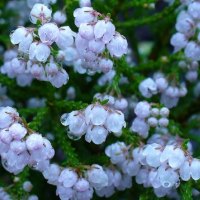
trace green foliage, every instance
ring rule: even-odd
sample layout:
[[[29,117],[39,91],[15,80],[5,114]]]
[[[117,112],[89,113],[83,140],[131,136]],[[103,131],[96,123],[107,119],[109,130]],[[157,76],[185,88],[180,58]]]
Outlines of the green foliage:
[[[193,199],[192,194],[192,182],[190,181],[186,181],[188,182],[182,182],[180,186],[180,190],[181,198],[183,200],[191,200]]]
[[[157,198],[151,189],[146,189],[143,194],[140,195],[139,200],[157,200],[160,198]]]
[[[13,178],[14,182],[8,190],[12,196],[13,199],[20,200],[25,196],[27,196],[27,194],[23,189],[23,183],[28,180],[29,174],[29,169],[27,166],[20,174],[14,177]]]
[[[118,27],[125,27],[123,28],[130,27],[138,26],[142,25],[154,23],[165,18],[168,18],[170,21],[171,15],[172,17],[171,13],[173,13],[177,8],[180,4],[181,3],[177,0],[176,0],[174,4],[173,5],[169,7],[164,9],[162,12],[154,14],[155,15],[145,17],[138,19],[131,19],[125,22],[119,22],[115,25]],[[144,1],[142,2],[141,2],[137,5],[143,5],[145,4]],[[133,5],[134,7],[134,2]],[[148,2],[147,3],[148,5]]]

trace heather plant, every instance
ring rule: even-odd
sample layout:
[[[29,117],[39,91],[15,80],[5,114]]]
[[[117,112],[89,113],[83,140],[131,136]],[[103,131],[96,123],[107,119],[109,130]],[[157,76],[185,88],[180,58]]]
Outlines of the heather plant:
[[[200,92],[199,70],[200,52],[200,0],[55,0],[1,0],[0,5],[0,50],[1,54],[0,79],[0,200],[90,200],[94,199],[127,200],[131,199],[146,200],[163,199],[191,200],[200,198],[200,106],[199,102]]]

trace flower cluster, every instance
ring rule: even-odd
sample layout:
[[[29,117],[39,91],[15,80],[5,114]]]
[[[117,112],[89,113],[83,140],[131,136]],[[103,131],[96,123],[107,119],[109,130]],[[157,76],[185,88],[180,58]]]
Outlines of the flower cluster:
[[[83,199],[88,200],[92,199],[93,195],[93,191],[94,189],[99,190],[104,187],[108,185],[108,178],[102,167],[96,164],[93,165],[83,172],[81,176],[74,169],[70,168],[63,168],[63,169],[56,164],[51,164],[43,173],[44,177],[48,180],[48,183],[52,184],[57,186],[57,195],[59,195],[60,199],[74,199],[81,200]]]
[[[122,128],[125,127],[126,123],[125,122],[124,115],[121,111],[112,109],[108,106],[104,106],[99,103],[95,103],[88,106],[86,109],[63,114],[61,118],[61,122],[64,126],[68,126],[69,130],[68,132],[68,136],[73,139],[80,139],[85,133],[85,139],[87,142],[91,142],[91,141],[96,144],[101,144],[105,141],[107,137],[109,132],[111,132],[116,136],[120,136],[122,133]]]
[[[147,138],[148,136],[150,126],[151,127],[167,127],[169,123],[168,117],[169,115],[169,109],[165,107],[160,108],[153,107],[153,103],[152,105],[145,101],[138,102],[134,110],[136,117],[133,121],[131,128],[132,131],[137,133],[144,138]]]
[[[96,72],[102,72],[106,73],[111,71],[113,67],[113,61],[108,57],[114,57],[119,58],[127,53],[127,42],[125,38],[117,32],[115,31],[115,27],[111,22],[110,18],[106,16],[105,17],[90,7],[85,7],[79,8],[74,11],[75,23],[79,29],[78,34],[74,33],[68,26],[58,27],[57,24],[63,24],[66,20],[66,15],[61,11],[57,11],[53,16],[53,20],[55,23],[50,22],[52,17],[52,11],[45,5],[37,3],[33,7],[30,13],[30,19],[33,24],[39,24],[39,28],[33,27],[28,28],[22,27],[17,28],[11,35],[11,43],[18,46],[18,54],[4,60],[4,64],[1,69],[1,73],[6,74],[11,78],[16,78],[19,85],[22,86],[30,85],[33,78],[44,81],[49,81],[54,86],[58,88],[67,83],[69,78],[67,73],[62,66],[63,63],[68,66],[73,66],[74,70],[82,74],[88,72],[93,75]],[[108,51],[109,55],[105,52]],[[55,49],[55,43],[57,47]]]
[[[96,194],[101,197],[106,196],[104,197],[109,197],[117,190],[121,191],[132,186],[132,182],[131,177],[127,176],[127,175],[122,173],[114,167],[106,167],[104,168],[99,165],[95,164],[91,166],[85,166],[85,169],[81,170],[82,171],[71,168],[62,168],[56,164],[51,164],[43,173],[43,175],[47,180],[49,184],[56,185],[57,189],[57,194],[61,200],[70,199],[84,200],[88,200],[92,199],[94,191],[95,189]]]
[[[101,197],[105,197],[107,198],[111,196],[117,191],[124,191],[124,190],[132,187],[132,178],[126,174],[123,173],[113,166],[109,168],[105,168],[105,171],[108,177],[108,185],[103,187],[102,189],[98,190],[96,190],[97,195]]]
[[[168,135],[162,135],[154,134],[152,138],[147,141],[148,144],[132,149],[131,146],[127,146],[124,142],[118,142],[111,145],[106,148],[105,152],[108,157],[110,157],[111,162],[119,168],[126,174],[130,176],[135,176],[137,184],[142,184],[146,187],[153,187],[156,195],[159,197],[162,197],[168,194],[179,186],[181,180],[187,181],[192,178],[194,180],[200,180],[200,160],[192,157],[190,150],[183,150],[181,145],[183,141],[179,138],[174,138]]]
[[[171,108],[176,106],[179,100],[179,98],[185,96],[187,93],[187,89],[184,83],[181,83],[179,87],[174,85],[170,85],[168,81],[164,76],[162,73],[155,73],[153,78],[147,78],[144,80],[139,84],[139,90],[142,95],[147,98],[149,98],[156,94],[161,93],[161,97],[160,102],[166,106],[166,107]]]
[[[14,108],[10,107],[1,107],[0,110],[0,154],[3,167],[8,171],[12,173],[17,174],[21,172],[24,168],[24,167],[28,165],[38,170],[43,171],[48,164],[50,159],[54,156],[54,150],[52,147],[50,142],[45,138],[44,138],[38,133],[32,131],[27,128],[25,123],[19,116],[18,112]]]
[[[86,167],[86,169],[81,176],[77,170],[70,168],[62,168],[55,164],[50,164],[49,161],[54,155],[54,151],[49,141],[41,136],[40,134],[33,132],[28,128],[23,120],[19,116],[16,110],[10,107],[2,107],[0,110],[0,140],[1,144],[0,153],[2,159],[2,163],[5,169],[12,173],[17,174],[22,171],[25,166],[28,165],[33,168],[42,172],[48,183],[57,186],[57,195],[59,195],[60,199],[84,199],[92,199],[94,189],[98,196],[110,196],[114,193],[115,189],[122,190],[131,187],[131,179],[124,176],[116,170],[107,168],[104,169],[100,166],[95,164],[90,167]],[[32,184],[28,181],[23,183],[23,188],[26,192],[30,192],[32,188]],[[27,199],[38,199],[37,195],[30,195]]]
[[[87,69],[90,73],[95,72],[101,72],[101,71],[105,73],[110,71],[113,67],[113,61],[107,57],[102,54],[107,50],[111,57],[121,58],[125,53],[126,55],[128,46],[126,39],[121,35],[115,31],[115,27],[108,16],[104,16],[96,11],[91,7],[84,7],[76,9],[74,12],[75,24],[79,28],[78,33],[75,40],[76,47],[81,60],[82,67]]]
[[[176,26],[177,33],[174,34],[171,39],[171,43],[174,47],[175,52],[179,51],[184,48],[184,53],[186,57],[187,58],[193,61],[199,61],[200,59],[200,46],[198,42],[200,40],[200,36],[198,32],[199,25],[200,19],[199,10],[200,12],[200,2],[197,0],[195,0],[190,2],[187,6],[187,10],[182,10],[179,14],[177,18]]]
[[[70,199],[75,199],[79,200],[83,199],[90,200],[93,196],[93,189],[90,185],[89,181],[82,177],[79,177],[76,171],[70,168],[66,168],[62,169],[56,164],[51,164],[43,173],[44,177],[47,179],[49,184],[52,184],[57,186],[57,190],[56,192],[59,196],[61,200]]]
[[[52,46],[55,42],[59,49],[63,46],[70,46],[73,41],[74,34],[68,26],[58,28],[56,24],[50,22],[51,18],[52,11],[46,6],[42,4],[35,4],[30,13],[30,19],[33,24],[40,23],[39,28],[30,28],[20,27],[15,30],[10,36],[12,44],[18,45],[18,57],[13,55],[13,59],[6,59],[5,63],[1,69],[1,72],[8,75],[11,79],[12,78],[16,77],[19,85],[24,86],[30,84],[33,78],[44,81],[48,81],[54,86],[58,88],[67,83],[69,78],[67,72],[58,64],[54,55],[53,54],[54,50]]]

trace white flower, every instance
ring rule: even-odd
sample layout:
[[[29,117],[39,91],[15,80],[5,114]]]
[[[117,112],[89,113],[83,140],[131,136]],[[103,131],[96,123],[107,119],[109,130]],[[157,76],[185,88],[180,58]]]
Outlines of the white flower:
[[[119,98],[121,99],[116,99],[115,103],[114,104],[114,108],[118,110],[124,111],[128,106],[128,101],[124,98]]]
[[[93,52],[98,54],[103,52],[105,49],[105,45],[101,40],[97,40],[93,39],[91,41],[90,39],[88,46],[89,50]],[[105,60],[107,60],[106,58]],[[100,67],[101,69],[101,66]]]
[[[112,57],[113,56],[119,58],[123,56],[123,55],[127,53],[128,49],[128,45],[127,41],[123,36],[118,33],[116,33],[116,34],[107,45],[108,50]]]
[[[108,113],[104,107],[100,105],[89,105],[85,110],[85,116],[87,124],[92,123],[94,125],[103,125],[105,122],[107,118],[108,114]]]
[[[34,5],[30,13],[30,19],[33,24],[34,24],[38,23],[36,22],[39,21],[43,24],[50,21],[51,20],[51,16],[52,12],[48,7],[42,4],[41,4],[38,3]]]
[[[0,107],[0,129],[9,127],[13,122],[15,122],[16,119],[19,115],[15,109],[11,107]]]
[[[161,165],[160,158],[162,152],[161,150],[161,146],[159,144],[153,143],[154,144],[150,144],[145,147],[142,153],[144,157],[145,155],[146,159],[146,162],[149,166],[154,167],[155,167],[155,168],[160,166]]]
[[[168,108],[164,107],[160,109],[160,115],[163,117],[168,117],[169,116],[169,112],[170,112]]]
[[[158,170],[158,174],[160,181],[161,185],[165,188],[169,188],[175,186],[179,181],[179,177],[177,172],[170,168],[168,168],[166,169],[165,167],[161,166]]]
[[[150,119],[149,117],[147,121],[149,125],[149,126],[154,127],[156,127],[158,124],[158,120],[154,117],[150,117]]]
[[[93,8],[89,7],[85,7],[81,8],[77,8],[74,12],[73,14],[75,18],[75,23],[78,28],[82,23],[89,23],[95,21],[96,21],[97,17],[94,14],[95,10],[94,12]]]
[[[40,39],[42,43],[49,45],[53,45],[51,44],[56,41],[59,35],[59,28],[53,23],[47,23],[43,25],[38,29],[38,34]]]
[[[33,39],[33,37],[31,31],[23,27],[21,27],[17,28],[10,36],[10,39],[13,45],[14,44],[18,44],[25,45],[27,43],[29,46],[32,43]]]
[[[91,186],[98,190],[99,190],[108,185],[108,177],[106,173],[104,171],[102,167],[96,164],[93,164],[89,170],[87,172],[87,176],[89,183],[90,181]]]
[[[185,56],[190,59],[195,61],[199,61],[200,59],[200,45],[192,41],[191,41],[186,45],[185,52]]]
[[[87,40],[83,38],[82,38],[80,34],[77,34],[75,41],[75,43],[77,50],[78,51],[80,55],[84,55],[83,54],[86,50],[88,47],[88,40]]]
[[[63,69],[60,69],[57,73],[51,76],[51,75],[47,77],[49,81],[54,87],[59,88],[64,85],[67,84],[68,80],[69,80],[69,76],[67,72]]]
[[[184,153],[182,149],[178,148],[177,148],[173,145],[167,145],[161,155],[160,158],[161,163],[168,161],[169,166],[174,169],[179,169],[181,167],[185,160],[186,159]]]
[[[26,69],[26,63],[22,60],[17,59],[19,58],[16,58],[12,59],[10,63],[12,70],[15,74],[21,74],[25,73]]]
[[[148,170],[144,168],[145,169],[140,169],[136,176],[136,183],[141,184],[145,184],[146,181],[148,176]]]
[[[133,122],[131,128],[132,131],[138,133],[141,137],[146,138],[148,136],[149,130],[149,126],[144,120],[137,117],[136,117]]]
[[[79,32],[80,36],[85,39],[88,40],[92,40],[94,37],[94,32],[93,28],[94,30],[93,26],[87,23],[82,23],[81,25],[80,23]]]
[[[53,19],[56,24],[62,24],[66,22],[67,21],[67,17],[65,13],[61,11],[56,11],[53,15]]]
[[[30,181],[26,181],[23,183],[23,187],[24,191],[29,192],[32,190],[33,186],[31,182]]]
[[[57,187],[56,194],[59,195],[60,199],[62,200],[67,199],[67,200],[71,198],[73,198],[75,191],[71,188],[67,188],[59,184]]]
[[[59,176],[61,171],[60,167],[56,164],[53,164],[49,165],[49,167],[43,172],[43,176],[49,181],[47,182],[54,185],[55,184],[57,184]]]
[[[127,176],[126,174],[122,176],[122,179],[119,186],[117,186],[117,189],[120,191],[122,191],[128,188],[131,188],[132,186],[132,179],[128,174]]]
[[[157,108],[152,108],[151,111],[151,115],[154,117],[158,117],[160,113],[159,109]]]
[[[65,47],[64,53],[65,55],[64,56],[65,62],[69,63],[72,62],[73,63],[78,57],[78,53],[76,48],[72,47]]]
[[[181,11],[179,15],[178,16],[176,26],[177,31],[178,31],[185,34],[191,36],[189,35],[193,35],[193,28],[195,27],[194,25],[195,23],[190,15],[185,11]]]
[[[86,179],[82,178],[78,179],[78,180],[74,186],[75,190],[79,192],[83,192],[89,189],[90,186],[88,181]]]
[[[0,199],[5,200],[11,200],[11,198],[9,194],[5,191],[4,192],[4,188],[0,188]]]
[[[114,37],[115,33],[115,27],[110,21],[100,20],[95,24],[94,29],[94,31],[95,39],[100,39],[106,44],[110,42]]]
[[[12,135],[13,139],[17,140],[21,140],[25,136],[27,132],[26,128],[24,128],[21,124],[17,123],[14,123],[14,125],[13,123],[9,129],[10,134]]]
[[[145,97],[148,98],[152,97],[152,95],[157,94],[157,87],[155,82],[152,78],[148,78],[144,80],[140,83],[139,88],[140,93]]]
[[[57,64],[53,62],[49,62],[51,63],[47,63],[47,65],[45,67],[45,71],[47,74],[47,76],[53,76],[57,74],[59,70]]]
[[[66,120],[66,122],[64,124],[69,126],[69,129],[72,134],[76,136],[81,136],[86,132],[87,128],[87,127],[84,115],[80,112],[76,111],[72,111],[74,112],[71,112]]]
[[[185,35],[181,33],[177,33],[173,35],[170,42],[171,42],[171,43],[175,48],[175,52],[180,50],[186,46],[188,42],[188,41]]]
[[[60,27],[58,36],[56,42],[57,46],[61,49],[64,50],[68,47],[73,45],[74,43],[74,38],[76,35],[76,33],[75,33],[71,30],[69,26],[62,26],[64,27]]]
[[[42,65],[34,64],[33,64],[30,70],[30,72],[34,78],[41,80],[45,79],[44,78],[45,73],[44,69]]]
[[[89,126],[87,130],[87,132],[85,136],[85,140],[88,142],[91,142],[92,140],[93,143],[98,145],[103,143],[103,141],[104,143],[107,137],[108,133],[108,132],[104,127],[100,126]]]
[[[158,121],[159,125],[163,127],[167,127],[169,123],[169,120],[166,118],[160,118]]]
[[[183,164],[180,169],[180,176],[182,180],[187,181],[192,177],[192,179],[197,180],[199,180],[200,178],[200,163],[199,159],[194,159],[196,158],[192,159],[192,161],[188,161],[186,160]]]
[[[3,143],[8,144],[10,144],[11,143],[13,139],[11,134],[10,133],[7,129],[2,129],[0,132],[0,139]]]
[[[43,146],[43,139],[41,135],[36,133],[32,133],[34,134],[29,135],[26,140],[27,149],[30,151],[37,150],[37,149],[41,149]]]
[[[21,74],[17,76],[17,84],[22,87],[26,86],[30,86],[32,82],[33,78],[34,77],[30,74]]]
[[[200,160],[198,159],[193,159],[191,165],[190,171],[191,173],[191,177],[195,180],[199,180],[200,178]]]
[[[157,88],[160,92],[163,92],[168,86],[168,80],[167,82],[166,78],[162,77],[158,77],[160,78],[156,78],[155,81]]]
[[[99,66],[102,72],[103,71],[105,73],[106,73],[112,70],[113,66],[113,61],[109,59],[101,59],[99,65]]]
[[[124,160],[126,161],[122,163],[122,169],[124,173],[129,175],[130,176],[136,176],[139,171],[141,166],[140,163],[139,164],[136,160],[132,159],[130,160]]]
[[[111,113],[109,113],[106,121],[105,125],[108,130],[108,131],[113,132],[113,133],[119,135],[117,134],[121,134],[122,130],[122,128],[126,126],[126,123],[124,118],[124,114],[120,111],[114,111]]]
[[[194,19],[199,20],[200,18],[200,13],[199,15],[200,11],[200,3],[197,1],[193,2],[191,2],[188,7],[188,14],[192,16]]]
[[[165,91],[164,93],[162,93],[160,102],[166,106],[167,108],[171,108],[177,105],[178,101],[179,101],[179,97],[173,97],[173,98],[167,95]]]
[[[42,43],[37,43],[35,42],[31,44],[29,51],[29,59],[33,60],[35,59],[40,62],[46,62],[50,55],[50,49],[47,45]]]
[[[150,114],[150,109],[151,107],[149,103],[145,101],[141,101],[143,102],[139,102],[136,106],[134,110],[134,111],[137,116],[138,117],[142,119],[147,118]]]
[[[178,87],[174,86],[170,86],[166,89],[165,94],[172,98],[179,97],[179,91]]]
[[[127,153],[126,148],[127,150],[127,148],[124,142],[119,142],[115,143],[109,146],[105,149],[105,154],[109,157],[110,157],[112,163],[114,164],[123,163],[125,161]]]
[[[59,177],[58,182],[62,183],[65,188],[69,188],[73,186],[74,186],[78,179],[78,176],[75,171],[71,170],[67,168],[65,168],[61,173]]]

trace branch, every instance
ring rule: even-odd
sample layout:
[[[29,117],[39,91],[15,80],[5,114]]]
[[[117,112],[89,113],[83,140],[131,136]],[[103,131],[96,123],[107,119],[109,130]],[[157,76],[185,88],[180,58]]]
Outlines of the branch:
[[[124,27],[122,28],[129,27],[133,27],[147,24],[151,24],[160,21],[160,20],[172,17],[173,14],[174,16],[174,11],[177,9],[180,4],[181,3],[177,0],[176,0],[173,5],[166,8],[161,12],[159,13],[154,14],[154,15],[141,18],[137,19],[132,19],[125,22],[119,22],[115,24],[118,27]]]

